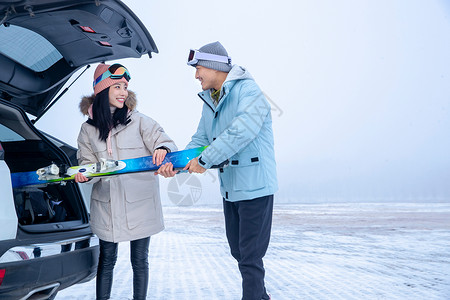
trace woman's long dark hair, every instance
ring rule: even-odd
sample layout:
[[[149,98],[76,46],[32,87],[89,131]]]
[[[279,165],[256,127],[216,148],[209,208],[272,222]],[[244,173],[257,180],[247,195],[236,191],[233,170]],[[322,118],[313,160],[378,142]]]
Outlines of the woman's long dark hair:
[[[93,116],[91,124],[98,128],[99,132],[99,139],[105,142],[109,134],[110,130],[120,124],[127,125],[127,120],[128,108],[125,104],[122,108],[116,108],[112,116],[111,113],[109,99],[109,88],[102,91],[95,96],[93,103],[92,112]]]

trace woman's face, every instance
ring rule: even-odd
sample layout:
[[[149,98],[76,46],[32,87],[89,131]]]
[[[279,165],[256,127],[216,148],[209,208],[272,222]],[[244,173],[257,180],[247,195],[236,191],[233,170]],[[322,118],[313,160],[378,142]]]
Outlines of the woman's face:
[[[110,106],[112,106],[121,109],[124,105],[124,103],[128,95],[128,84],[124,82],[119,82],[109,87],[109,100]]]

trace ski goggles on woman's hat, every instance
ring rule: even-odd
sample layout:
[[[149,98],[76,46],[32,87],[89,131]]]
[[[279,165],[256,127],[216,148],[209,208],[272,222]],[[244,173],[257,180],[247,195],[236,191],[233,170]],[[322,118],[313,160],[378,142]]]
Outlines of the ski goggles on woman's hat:
[[[191,49],[189,53],[188,60],[187,64],[193,66],[191,65],[196,65],[198,62],[198,60],[204,60],[218,62],[227,64],[231,64],[231,57],[227,56],[218,55],[207,53],[201,52],[198,50]]]
[[[94,87],[103,80],[107,78],[116,79],[126,78],[125,79],[126,81],[130,81],[131,77],[128,71],[125,67],[120,64],[113,64],[102,74],[95,79],[93,85]]]

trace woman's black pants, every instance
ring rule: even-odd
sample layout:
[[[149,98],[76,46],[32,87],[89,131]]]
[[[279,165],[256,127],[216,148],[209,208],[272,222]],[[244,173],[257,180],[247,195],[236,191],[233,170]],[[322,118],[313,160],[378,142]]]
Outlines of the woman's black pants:
[[[146,299],[149,275],[148,256],[148,252],[150,237],[132,241],[130,243],[131,262],[133,271],[133,300],[141,300]],[[96,283],[96,300],[106,300],[110,298],[112,286],[114,266],[117,260],[117,255],[118,243],[109,242],[100,240],[100,251]]]

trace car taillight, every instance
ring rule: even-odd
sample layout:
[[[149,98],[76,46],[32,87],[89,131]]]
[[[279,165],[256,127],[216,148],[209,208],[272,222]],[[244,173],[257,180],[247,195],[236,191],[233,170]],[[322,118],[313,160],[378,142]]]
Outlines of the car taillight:
[[[105,41],[98,41],[99,44],[103,46],[111,47],[113,46],[109,43]]]
[[[2,283],[5,276],[5,271],[7,270],[3,269],[0,269],[0,287]]]
[[[91,27],[87,26],[79,26],[82,30],[82,31],[90,33],[96,33]]]

